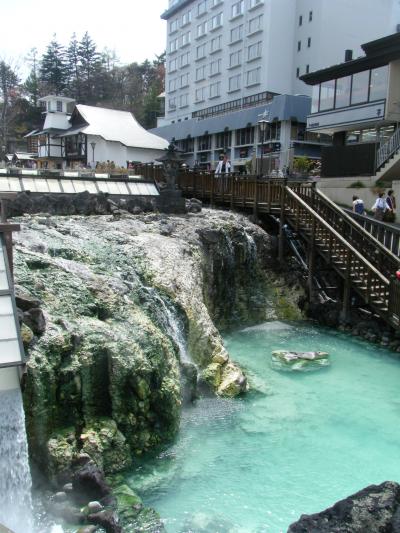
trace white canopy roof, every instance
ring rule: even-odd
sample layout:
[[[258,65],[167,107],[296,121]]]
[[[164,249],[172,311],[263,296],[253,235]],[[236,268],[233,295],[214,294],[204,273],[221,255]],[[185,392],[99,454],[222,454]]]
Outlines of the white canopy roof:
[[[162,138],[145,130],[136,120],[130,112],[109,109],[78,104],[76,107],[82,117],[88,125],[73,129],[74,134],[80,131],[88,135],[95,135],[100,136],[108,141],[117,141],[128,147],[144,148],[162,150],[168,148],[168,142]],[[72,134],[72,130],[64,132],[63,136]]]

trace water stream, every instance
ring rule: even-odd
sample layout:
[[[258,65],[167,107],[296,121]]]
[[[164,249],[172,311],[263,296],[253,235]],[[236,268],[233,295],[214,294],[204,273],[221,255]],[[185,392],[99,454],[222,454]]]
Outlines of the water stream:
[[[0,391],[0,514],[0,524],[9,528],[15,533],[32,533],[33,524],[31,494],[31,477],[29,467],[24,415],[21,392],[19,388]],[[4,368],[0,373],[5,373]]]
[[[184,409],[181,431],[175,444],[154,459],[144,461],[128,478],[128,482],[142,495],[146,504],[155,507],[164,519],[168,533],[282,533],[303,513],[317,512],[367,485],[388,480],[400,481],[400,463],[398,459],[400,443],[400,359],[384,349],[368,344],[345,335],[305,324],[289,324],[271,322],[234,333],[225,339],[232,357],[247,369],[254,391],[244,398],[235,400],[203,399]],[[331,354],[332,366],[314,373],[298,374],[279,373],[270,368],[270,355],[272,349],[311,350],[325,350]]]

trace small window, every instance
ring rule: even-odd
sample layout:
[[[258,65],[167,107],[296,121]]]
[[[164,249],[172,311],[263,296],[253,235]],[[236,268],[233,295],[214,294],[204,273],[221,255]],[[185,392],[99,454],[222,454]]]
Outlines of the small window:
[[[311,46],[311,37],[308,37],[307,43],[307,47],[310,48]]]
[[[298,41],[297,46],[297,51],[300,51],[301,49],[301,41]]]
[[[299,78],[300,74],[300,70],[299,67],[297,67],[296,72],[296,78]]]
[[[57,101],[56,105],[57,107],[57,112],[62,112],[63,110],[63,105],[62,101]]]
[[[310,23],[313,19],[313,11],[310,11],[309,14],[309,21]]]
[[[306,74],[308,74],[310,70],[310,68],[308,64],[306,66]]]
[[[299,17],[299,26],[302,26],[303,18],[301,14]]]

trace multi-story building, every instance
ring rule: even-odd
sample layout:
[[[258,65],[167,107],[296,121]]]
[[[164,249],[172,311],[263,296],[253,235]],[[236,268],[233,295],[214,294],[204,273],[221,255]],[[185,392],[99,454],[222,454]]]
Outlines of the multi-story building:
[[[249,122],[249,127],[256,127],[258,115],[268,109],[275,95],[311,95],[311,89],[299,78],[304,74],[341,61],[344,57],[344,49],[352,50],[354,57],[362,53],[359,43],[393,33],[400,22],[400,0],[170,0],[168,8],[161,17],[167,21],[167,44],[165,100],[165,117],[160,118],[156,132],[167,138],[182,141],[186,139],[182,132],[189,130],[192,137],[196,129],[180,123],[204,120],[202,128],[204,132],[216,131],[211,144],[217,143],[217,125],[212,122],[214,118],[251,108],[258,108]],[[294,122],[304,124],[304,102],[300,98],[298,110],[294,109]],[[199,142],[196,135],[192,154],[188,163],[202,162],[197,149]],[[286,136],[290,144],[281,143],[281,148],[287,153],[291,149],[290,136]],[[222,130],[228,128],[234,136],[232,121],[227,121]],[[280,157],[279,166],[286,164],[286,157]],[[253,148],[258,148],[256,134]],[[216,162],[212,154],[210,164]],[[270,121],[275,118],[270,112]]]
[[[400,169],[400,131],[398,127],[400,120],[400,32],[362,45],[365,56],[304,75],[303,80],[313,88],[312,109],[307,121],[308,131],[315,134],[326,134],[333,135],[333,146],[324,149],[322,155],[322,176],[329,177],[373,176],[377,179],[398,177]]]

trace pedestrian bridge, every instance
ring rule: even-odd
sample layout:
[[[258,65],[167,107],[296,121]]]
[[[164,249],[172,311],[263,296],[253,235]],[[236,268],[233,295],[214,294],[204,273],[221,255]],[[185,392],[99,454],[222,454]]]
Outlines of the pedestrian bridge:
[[[185,172],[178,175],[177,182],[185,196],[197,198],[210,203],[226,206],[232,209],[251,211],[257,216],[264,214],[278,216],[280,225],[279,242],[279,258],[283,262],[284,248],[284,228],[287,224],[307,242],[308,287],[311,296],[315,271],[315,259],[317,254],[343,278],[343,316],[346,317],[350,311],[351,291],[355,291],[365,303],[387,323],[396,328],[400,327],[400,283],[396,279],[395,274],[400,265],[399,254],[399,232],[395,227],[382,224],[385,230],[379,229],[368,217],[360,217],[372,222],[364,227],[348,212],[339,207],[316,188],[315,183],[288,181],[284,179],[237,175],[221,175],[217,177],[208,173],[195,173]]]

